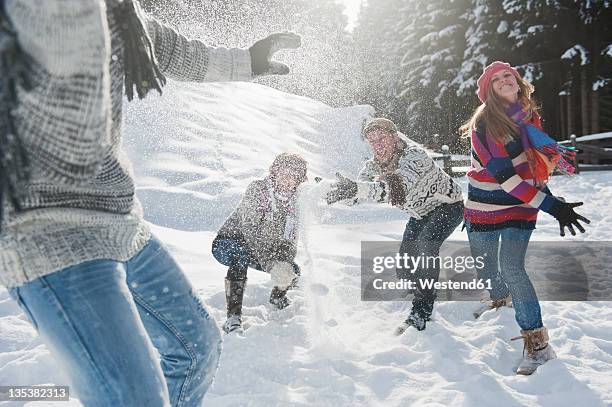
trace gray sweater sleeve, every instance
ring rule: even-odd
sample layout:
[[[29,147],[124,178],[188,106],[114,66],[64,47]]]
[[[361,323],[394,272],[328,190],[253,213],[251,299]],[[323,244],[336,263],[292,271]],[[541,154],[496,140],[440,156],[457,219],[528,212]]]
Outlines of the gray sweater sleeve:
[[[183,81],[210,82],[235,81],[248,81],[252,79],[250,54],[248,50],[238,48],[210,47],[201,41],[188,39],[152,17],[147,17],[146,23],[149,34],[153,43],[158,64],[163,73],[176,80]]]

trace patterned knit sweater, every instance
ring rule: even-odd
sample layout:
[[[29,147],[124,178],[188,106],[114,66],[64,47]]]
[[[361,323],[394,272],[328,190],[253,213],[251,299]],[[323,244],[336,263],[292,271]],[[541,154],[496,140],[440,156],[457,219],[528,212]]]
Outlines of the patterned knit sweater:
[[[459,202],[463,199],[461,189],[457,183],[439,167],[435,163],[425,150],[404,136],[400,136],[404,145],[389,166],[383,166],[374,159],[367,160],[358,177],[359,198],[352,202],[357,203],[361,200],[379,202],[388,202],[408,212],[413,218],[420,219],[426,216],[438,207],[444,204]]]
[[[31,160],[31,181],[25,186],[26,196],[20,204],[27,210],[17,212],[5,201],[6,212],[0,235],[0,283],[8,287],[17,286],[66,267],[94,259],[109,259],[124,261],[136,254],[150,239],[150,231],[143,219],[141,207],[134,195],[134,184],[129,163],[121,149],[123,86],[122,45],[118,27],[113,18],[112,10],[116,0],[106,0],[106,9],[99,0],[64,0],[60,1],[5,0],[5,12],[16,33],[26,68],[24,75],[30,86],[27,91],[18,87],[18,104],[13,111],[14,121],[19,135]],[[251,79],[250,55],[247,50],[209,47],[197,40],[189,40],[149,17],[146,24],[154,46],[160,69],[170,78],[186,81],[223,81]]]
[[[545,186],[542,190],[535,187],[527,158],[520,140],[515,139],[505,144],[497,142],[487,135],[483,127],[479,131],[473,130],[471,137],[471,167],[467,174],[469,183],[468,188],[468,198],[465,205],[464,217],[469,224],[470,231],[488,231],[511,227],[525,229],[534,229],[537,219],[538,211],[542,210],[553,215],[559,211],[559,202]],[[537,116],[531,124],[540,126]]]
[[[276,261],[294,262],[297,251],[298,227],[298,218],[296,201],[297,195],[284,202],[278,199],[267,184],[268,179],[254,181],[250,183],[241,201],[234,211],[223,224],[218,233],[220,239],[228,239],[244,240],[251,253],[268,273]]]

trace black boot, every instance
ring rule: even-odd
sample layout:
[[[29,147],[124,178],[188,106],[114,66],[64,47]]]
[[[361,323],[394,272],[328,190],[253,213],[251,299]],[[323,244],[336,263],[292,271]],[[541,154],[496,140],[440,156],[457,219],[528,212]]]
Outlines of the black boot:
[[[396,329],[395,334],[400,335],[407,330],[411,326],[415,328],[419,331],[423,331],[426,327],[426,322],[431,320],[431,318],[435,297],[431,296],[423,298],[418,291],[413,300],[411,312],[407,319]]]
[[[246,279],[240,280],[233,280],[226,278],[225,281],[225,288],[227,308],[227,319],[223,327],[224,331],[227,333],[238,330],[242,330],[242,323],[241,319],[242,311],[242,306],[244,291],[246,284]]]
[[[426,326],[426,321],[430,320],[430,317],[422,316],[417,312],[413,309],[409,316],[400,326],[395,329],[395,335],[400,335],[404,333],[407,329],[411,327],[411,326],[415,328],[419,331],[425,330]]]
[[[272,290],[269,302],[274,305],[279,310],[286,308],[290,303],[289,299],[286,297],[287,289],[283,290],[275,286]]]
[[[414,298],[412,302],[412,306],[411,315],[414,314],[425,321],[429,321],[433,312],[434,304],[436,297],[435,293],[428,292],[424,293],[417,291]]]
[[[425,330],[426,326],[426,321],[430,320],[430,317],[424,316],[416,312],[411,312],[411,313],[405,322],[407,325],[415,327],[418,331],[422,331]]]

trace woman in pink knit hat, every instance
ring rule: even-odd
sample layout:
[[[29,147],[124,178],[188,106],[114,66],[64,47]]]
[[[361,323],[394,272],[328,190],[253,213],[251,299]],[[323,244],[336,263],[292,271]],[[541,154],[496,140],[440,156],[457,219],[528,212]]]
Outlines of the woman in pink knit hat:
[[[548,333],[542,322],[541,312],[536,292],[525,270],[525,255],[540,209],[558,219],[561,237],[565,235],[566,228],[575,236],[575,228],[584,233],[581,222],[590,223],[587,219],[577,214],[573,209],[583,202],[569,203],[552,195],[546,184],[550,175],[555,168],[568,174],[575,170],[570,163],[575,153],[559,145],[543,131],[535,102],[531,97],[534,87],[519,75],[516,69],[504,62],[496,61],[486,67],[478,80],[477,95],[482,103],[462,129],[462,133],[471,138],[471,167],[467,175],[469,183],[464,215],[473,257],[483,256],[486,265],[479,271],[479,278],[490,281],[490,308],[513,304],[517,323],[520,327],[525,351],[516,373],[529,375],[545,362],[557,356],[548,342]]]

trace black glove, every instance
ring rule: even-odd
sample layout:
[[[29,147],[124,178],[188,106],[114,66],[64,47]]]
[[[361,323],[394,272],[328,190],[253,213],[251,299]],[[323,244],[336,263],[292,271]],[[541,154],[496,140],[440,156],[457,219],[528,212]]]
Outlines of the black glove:
[[[331,185],[331,189],[326,195],[326,200],[328,204],[330,204],[346,199],[354,198],[357,195],[358,189],[357,183],[348,178],[344,177],[341,173],[337,173],[336,176],[339,181]]]
[[[274,53],[282,49],[289,48],[293,49],[301,47],[301,37],[296,34],[288,32],[282,33],[275,33],[257,42],[249,48],[252,72],[254,76],[277,74],[282,75],[289,73],[289,67],[282,63],[271,60]]]
[[[272,257],[274,260],[291,263],[295,257],[296,253],[296,249],[294,245],[287,241],[283,240],[279,240],[274,246],[272,253]]]
[[[560,231],[560,236],[565,236],[565,228],[567,227],[571,234],[575,237],[576,233],[573,227],[574,225],[582,233],[586,232],[583,226],[577,221],[581,221],[590,224],[590,220],[578,214],[574,210],[574,208],[583,205],[583,202],[567,203],[560,200],[557,209],[553,215],[559,223]]]

